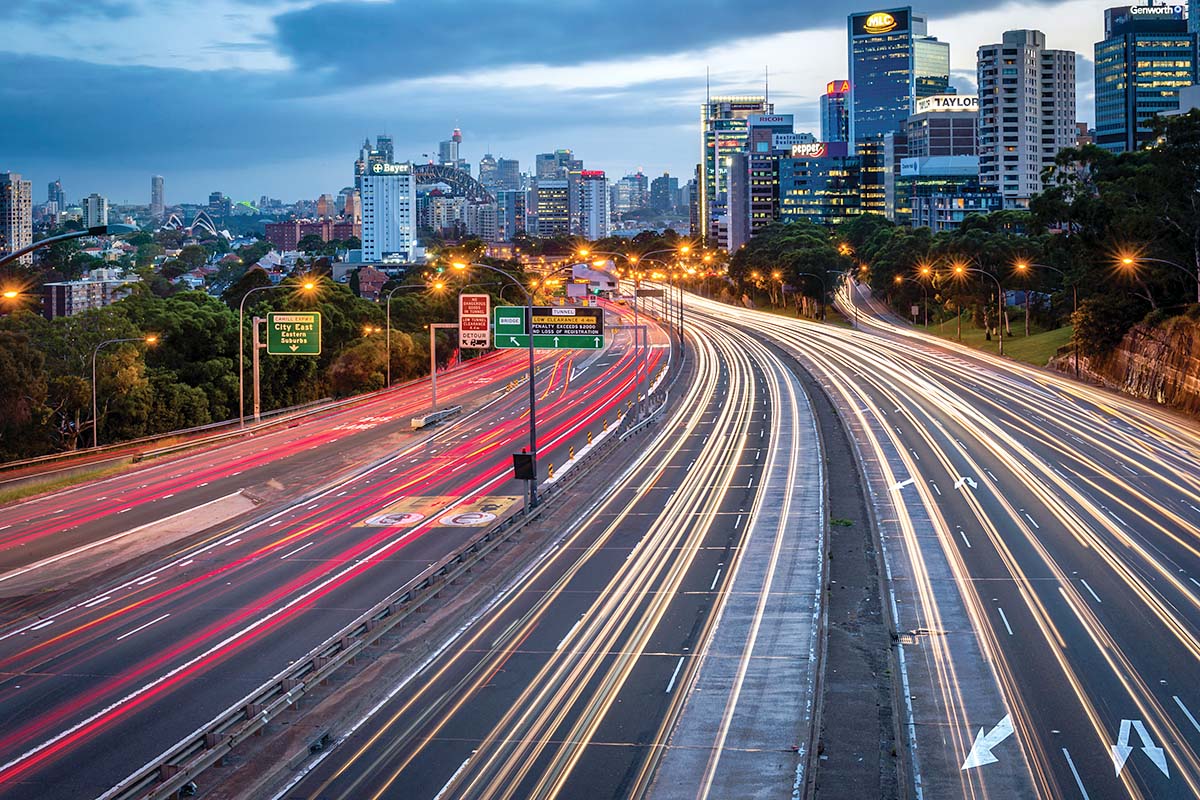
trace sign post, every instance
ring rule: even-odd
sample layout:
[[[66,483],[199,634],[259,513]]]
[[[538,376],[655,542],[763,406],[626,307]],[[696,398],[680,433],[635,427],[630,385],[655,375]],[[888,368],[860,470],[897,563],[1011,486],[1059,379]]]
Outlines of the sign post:
[[[605,343],[603,317],[603,309],[592,307],[533,307],[531,320],[533,346],[537,349],[602,349]],[[525,317],[525,308],[517,306],[499,306],[494,309],[495,346],[500,349],[528,348],[531,334],[526,330]]]
[[[267,316],[267,355],[321,355],[321,316],[319,312],[269,312]]]
[[[490,327],[491,316],[490,309],[490,296],[486,294],[459,294],[459,328],[460,349],[487,349],[491,346]]]

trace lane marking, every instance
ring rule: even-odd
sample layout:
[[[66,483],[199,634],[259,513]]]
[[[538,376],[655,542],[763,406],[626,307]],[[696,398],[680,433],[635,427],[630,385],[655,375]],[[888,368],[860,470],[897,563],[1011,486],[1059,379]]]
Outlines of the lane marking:
[[[959,532],[962,538],[968,549],[972,549],[972,546],[968,539],[968,538],[964,531],[960,529]]]
[[[1035,529],[1040,529],[1040,525],[1026,512],[1023,512],[1028,521],[1033,525]]]
[[[439,792],[435,795],[434,800],[440,800],[445,794],[470,762],[475,753],[472,753],[472,755],[467,757],[449,779]]]
[[[1012,636],[1013,632],[1005,614],[1002,608],[997,607],[1005,627],[1009,635]]]
[[[942,496],[942,494],[940,490],[935,482],[931,481],[930,483],[933,488],[938,495],[938,496]]]
[[[111,595],[106,595],[88,602],[88,603],[83,604],[82,608],[90,608],[110,599],[111,599]]]
[[[557,651],[561,650],[568,640],[573,634],[583,620],[581,616],[573,625],[556,647],[555,650]]]
[[[1087,581],[1081,578],[1081,582],[1083,585],[1093,597],[1097,603],[1101,603],[1102,601],[1090,586]]]
[[[708,591],[712,591],[715,587],[722,573],[722,569],[718,568]]]
[[[666,688],[665,693],[670,694],[672,691],[685,658],[684,656],[680,656],[676,667]]]
[[[54,623],[55,619],[50,619],[32,626],[29,630],[38,630],[46,627]]]
[[[152,625],[170,616],[170,613],[168,612],[153,620],[144,624],[117,637],[116,640],[119,641],[139,632]]]
[[[280,555],[280,560],[286,559],[291,556],[315,544],[315,542],[309,542],[281,556]]]
[[[1200,733],[1200,724],[1178,696],[1173,696],[1173,699],[1183,712],[1189,721],[1196,730]]]

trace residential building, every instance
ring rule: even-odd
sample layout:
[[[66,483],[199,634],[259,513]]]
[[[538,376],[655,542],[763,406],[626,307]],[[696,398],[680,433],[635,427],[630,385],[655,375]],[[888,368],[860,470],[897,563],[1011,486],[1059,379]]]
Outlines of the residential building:
[[[812,145],[797,145],[792,154],[779,160],[780,220],[785,221],[805,220],[824,225],[836,224],[860,213],[861,201],[859,159],[848,155],[848,142],[831,142]]]
[[[849,138],[860,161],[863,212],[884,213],[886,209],[886,175],[894,173],[894,164],[885,162],[884,135],[902,131],[903,121],[914,113],[917,98],[952,93],[949,83],[949,45],[927,34],[927,17],[908,6],[850,15],[848,19],[849,91]]]
[[[524,189],[499,189],[496,193],[498,210],[497,214],[498,236],[500,241],[511,241],[516,234],[527,231],[526,209],[527,193]]]
[[[670,177],[669,173],[665,173],[660,177],[653,179],[650,183],[649,205],[651,210],[660,213],[668,213],[676,209],[679,187],[677,178]]]
[[[1042,190],[1041,171],[1052,163],[1060,150],[1075,145],[1076,132],[1075,52],[1047,49],[1044,33],[1036,30],[1014,30],[1005,32],[1000,43],[983,45],[978,49],[979,123],[978,147],[981,187],[1001,193],[1005,208],[1027,208],[1030,199]]]
[[[32,185],[30,181],[24,180],[19,173],[5,172],[0,174],[0,254],[8,254],[33,244],[32,223]],[[19,263],[27,265],[32,263],[32,253],[19,258]]]
[[[103,308],[127,296],[131,291],[136,279],[118,279],[114,280],[84,280],[47,283],[42,285],[42,314],[47,319],[75,315],[88,310]]]
[[[364,261],[383,262],[392,261],[415,262],[422,253],[418,245],[416,225],[416,184],[410,163],[392,164],[375,163],[370,174],[362,176],[362,217],[361,236]]]
[[[748,120],[751,115],[774,114],[774,107],[763,95],[709,97],[701,107],[701,149],[700,182],[698,188],[698,234],[707,242],[716,244],[715,221],[727,214],[729,186],[729,156],[746,150],[749,134]]]
[[[1153,140],[1152,124],[1155,116],[1179,108],[1179,89],[1197,83],[1197,33],[1189,31],[1189,22],[1184,19],[1182,5],[1145,5],[1110,8],[1104,11],[1105,39],[1095,44],[1095,76],[1096,144],[1103,149],[1116,153],[1143,148]]]
[[[486,242],[499,241],[498,208],[497,202],[467,202],[463,211],[463,222],[466,234]]]
[[[151,181],[151,196],[149,210],[151,217],[155,219],[161,219],[164,215],[165,211],[164,194],[164,176],[154,175]]]
[[[317,201],[317,218],[332,218],[336,213],[336,204],[333,195],[326,193],[320,195]]]
[[[83,201],[83,218],[84,226],[88,228],[107,225],[108,221],[109,206],[106,198],[96,193],[92,193]]]
[[[826,91],[820,98],[821,140],[826,142],[849,141],[849,108],[850,82],[846,78],[827,82]]]
[[[323,241],[343,241],[352,237],[361,239],[362,229],[361,223],[345,218],[335,220],[327,218],[312,220],[290,220],[266,223],[264,238],[282,252],[295,251],[300,240],[309,235],[318,236]]]
[[[611,234],[608,182],[604,171],[583,170],[578,183],[580,198],[576,233],[589,240],[595,240],[607,237]]]
[[[56,203],[60,213],[67,208],[67,203],[61,180],[57,179],[48,184],[47,203]]]
[[[564,177],[563,179],[538,179],[535,192],[537,223],[536,231],[539,237],[546,238],[569,235],[571,231],[570,202],[570,182]]]
[[[390,277],[385,273],[368,264],[357,269],[358,297],[375,302],[380,302],[383,289]]]

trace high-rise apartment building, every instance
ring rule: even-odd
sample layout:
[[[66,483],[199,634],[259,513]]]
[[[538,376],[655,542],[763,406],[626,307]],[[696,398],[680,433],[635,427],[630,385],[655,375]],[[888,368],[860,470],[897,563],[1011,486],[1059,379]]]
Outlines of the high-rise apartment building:
[[[22,179],[19,173],[5,172],[0,174],[0,254],[12,253],[33,243],[32,228],[32,183]],[[32,264],[32,253],[19,258],[19,263]]]
[[[701,158],[700,167],[701,181],[698,194],[698,234],[710,243],[716,244],[716,222],[728,212],[729,192],[729,158],[735,153],[746,151],[749,134],[749,117],[753,115],[772,115],[775,107],[763,96],[722,96],[708,98],[701,108]]]
[[[820,98],[821,140],[827,142],[840,142],[849,140],[849,111],[850,81],[845,79],[827,82],[826,91]]]
[[[108,202],[106,198],[96,193],[92,193],[84,200],[83,209],[83,216],[84,226],[88,228],[107,225],[109,208]]]
[[[952,93],[949,84],[949,45],[927,34],[927,17],[913,12],[911,7],[899,7],[866,13],[852,14],[848,17],[849,91],[849,138],[860,161],[863,212],[885,213],[886,207],[886,182],[896,165],[885,162],[884,135],[902,132],[903,122],[913,113],[918,98]]]
[[[48,184],[47,199],[47,203],[56,203],[60,213],[67,207],[65,195],[61,181],[57,179]]]
[[[332,194],[324,193],[319,196],[317,203],[317,217],[321,219],[331,218],[335,215],[336,209],[336,205],[335,200]]]
[[[154,175],[151,181],[151,197],[149,209],[151,217],[155,219],[161,219],[165,213],[164,192],[164,176]]]
[[[410,163],[393,164],[375,163],[371,173],[362,177],[362,247],[364,260],[371,262],[397,261],[402,262],[415,262],[419,254],[416,223],[417,203],[415,177]]]
[[[605,171],[582,170],[577,184],[580,197],[576,233],[589,240],[596,240],[610,236],[611,230],[608,183]]]
[[[1105,10],[1105,39],[1095,45],[1096,145],[1115,153],[1142,148],[1152,140],[1151,124],[1155,115],[1179,108],[1179,89],[1197,83],[1197,33],[1188,30],[1196,21],[1185,21],[1180,5],[1145,5],[1110,8]]]
[[[527,231],[526,209],[527,193],[524,189],[501,189],[496,192],[498,210],[497,214],[498,236],[502,241],[511,241],[516,234]]]
[[[779,218],[778,161],[789,153],[796,136],[794,132],[794,116],[790,114],[759,114],[748,117],[747,159],[745,165],[747,172],[742,183],[743,175],[731,173],[729,210],[730,222],[729,226],[730,236],[739,238],[738,246]],[[733,218],[741,215],[743,208],[747,218],[744,223]],[[745,185],[745,196],[740,192],[733,192],[741,186]],[[730,165],[740,169],[742,162]],[[745,238],[741,240],[742,230]]]
[[[979,117],[978,148],[981,187],[1001,193],[1004,208],[1027,208],[1030,198],[1042,191],[1041,171],[1050,164],[1061,149],[1074,146],[1076,130],[1075,55],[1073,51],[1047,49],[1044,33],[1036,30],[1014,30],[1005,32],[1000,43],[983,45],[978,50]]]
[[[653,179],[650,183],[650,190],[649,203],[651,210],[661,213],[673,211],[677,203],[678,193],[678,179],[671,177],[667,172],[660,177]]]
[[[535,190],[537,225],[536,231],[539,237],[546,238],[569,235],[571,231],[571,220],[570,181],[564,179],[539,179]]]

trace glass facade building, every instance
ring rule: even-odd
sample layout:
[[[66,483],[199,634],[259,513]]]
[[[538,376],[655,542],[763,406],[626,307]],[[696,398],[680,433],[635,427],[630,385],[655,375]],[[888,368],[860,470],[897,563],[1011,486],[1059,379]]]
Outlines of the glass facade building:
[[[849,87],[849,137],[861,162],[864,212],[884,213],[886,209],[885,178],[891,166],[884,161],[883,137],[887,134],[903,131],[904,122],[913,112],[917,98],[953,93],[949,85],[949,45],[927,35],[927,17],[913,12],[910,6],[850,15],[848,19]]]
[[[764,96],[710,97],[701,107],[702,150],[701,154],[698,219],[700,236],[710,243],[715,245],[715,222],[728,211],[729,174],[730,159],[733,154],[746,152],[749,135],[749,116],[754,115],[773,115],[773,104],[768,103]]]
[[[848,156],[845,144],[834,142],[808,147],[809,154],[783,158],[778,162],[779,170],[780,219],[785,222],[803,220],[826,225],[834,225],[860,213],[861,199],[859,188],[860,169],[859,158]]]
[[[1152,137],[1151,126],[1154,116],[1178,108],[1180,88],[1197,83],[1197,33],[1189,31],[1181,6],[1124,6],[1105,9],[1105,39],[1095,44],[1096,144],[1106,150],[1116,153],[1137,149],[1149,143]]]
[[[848,107],[850,86],[849,81],[845,79],[828,82],[825,93],[820,98],[821,140],[826,142],[843,141],[849,141],[849,111]]]

